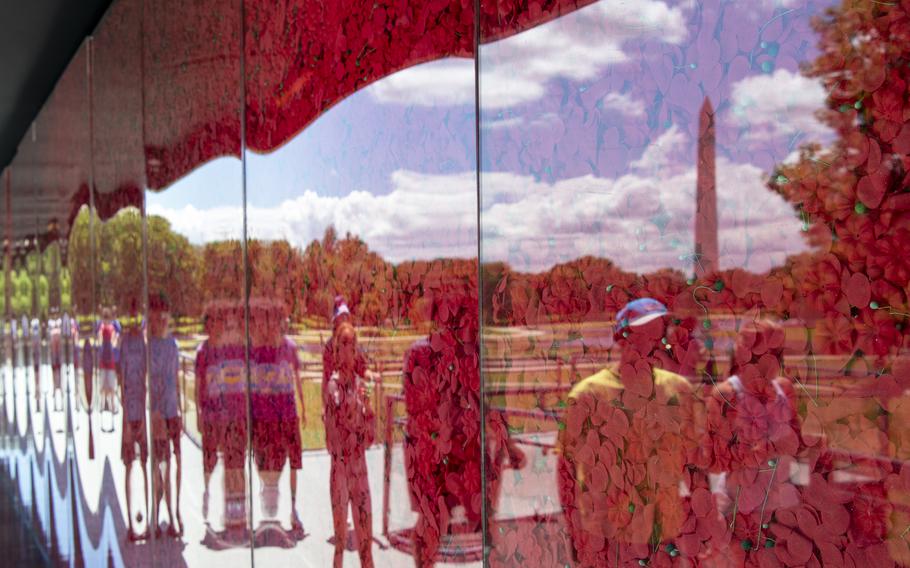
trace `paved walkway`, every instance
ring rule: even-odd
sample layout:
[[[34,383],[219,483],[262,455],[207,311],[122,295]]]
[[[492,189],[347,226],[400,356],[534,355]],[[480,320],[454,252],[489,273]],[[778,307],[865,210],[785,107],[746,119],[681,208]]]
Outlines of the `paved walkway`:
[[[34,487],[35,510],[46,533],[53,524],[62,557],[71,556],[77,545],[84,558],[117,566],[248,566],[252,562],[262,565],[331,566],[333,548],[327,541],[332,534],[329,488],[329,456],[323,451],[305,452],[298,480],[297,509],[308,536],[290,548],[269,547],[216,550],[205,544],[206,530],[202,513],[203,479],[201,450],[186,436],[182,437],[183,471],[181,509],[186,532],[181,539],[164,538],[129,544],[125,537],[126,511],[124,481],[125,468],[120,458],[120,414],[114,416],[114,432],[102,431],[111,425],[111,416],[94,413],[90,419],[95,459],[89,458],[89,417],[72,396],[59,412],[53,409],[50,368],[42,368],[38,397],[42,402],[39,412],[31,368],[4,368],[4,399],[8,421],[15,417],[20,450],[4,450],[5,457],[17,462],[17,482],[27,506],[31,505],[30,487]],[[529,459],[521,472],[506,471],[498,515],[504,527],[540,515],[558,513],[554,457],[531,445],[524,447]],[[383,473],[383,446],[374,446],[367,455],[374,521],[374,559],[377,566],[413,566],[413,559],[407,553],[391,547],[382,535]],[[416,516],[410,511],[401,447],[395,446],[392,460],[389,526],[392,532],[412,527]],[[223,472],[220,462],[211,481],[209,518],[217,531],[223,512]],[[285,529],[289,528],[290,506],[289,469],[285,468],[280,481],[281,498],[277,517]],[[96,543],[82,535],[78,546],[71,527],[66,526],[75,515],[83,525],[95,523],[101,536]],[[262,523],[259,476],[254,471],[252,494],[253,526]],[[87,510],[76,514],[65,477],[78,478],[78,500]],[[141,468],[132,468],[137,498],[133,499],[134,519],[141,508]],[[356,553],[347,552],[345,566],[359,566]],[[146,513],[142,511],[143,520],[136,525],[139,531],[146,530]],[[169,522],[162,504],[162,524]],[[59,493],[47,489],[55,484],[62,488]],[[26,438],[34,439],[34,447],[22,440]],[[481,566],[478,561],[459,566]],[[71,445],[66,443],[71,431]]]

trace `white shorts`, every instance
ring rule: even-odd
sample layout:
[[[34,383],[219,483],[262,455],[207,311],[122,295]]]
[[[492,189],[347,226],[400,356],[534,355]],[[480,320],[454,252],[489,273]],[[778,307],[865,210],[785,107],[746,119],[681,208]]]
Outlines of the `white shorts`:
[[[117,378],[116,371],[112,369],[100,369],[101,375],[101,389],[116,390],[117,386]]]

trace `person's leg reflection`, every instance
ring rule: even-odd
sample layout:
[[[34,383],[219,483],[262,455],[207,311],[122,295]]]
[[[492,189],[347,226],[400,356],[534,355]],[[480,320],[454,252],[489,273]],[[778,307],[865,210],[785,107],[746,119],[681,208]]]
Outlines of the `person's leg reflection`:
[[[363,452],[359,452],[357,456],[352,456],[348,466],[350,498],[355,529],[358,542],[362,568],[372,568],[373,564],[372,557],[372,517],[370,491],[368,482],[366,461]]]
[[[346,469],[342,457],[332,455],[330,479],[330,490],[332,505],[333,524],[335,537],[334,568],[341,568],[343,564],[343,557],[346,541],[348,504],[350,499],[347,483]]]
[[[173,451],[175,462],[175,489],[174,504],[177,524],[179,524],[178,535],[183,535],[184,526],[180,510],[181,478],[181,473],[182,469],[181,462],[180,439],[182,431],[182,424],[178,424],[176,436],[173,439]]]

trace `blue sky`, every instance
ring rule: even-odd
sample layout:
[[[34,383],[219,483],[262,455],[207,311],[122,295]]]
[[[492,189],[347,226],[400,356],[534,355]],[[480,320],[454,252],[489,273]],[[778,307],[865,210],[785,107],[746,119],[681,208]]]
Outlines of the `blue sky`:
[[[766,0],[749,3],[642,0],[632,10],[628,2],[599,2],[529,31],[481,48],[482,211],[485,260],[508,260],[519,268],[535,270],[585,254],[608,256],[626,268],[642,272],[668,266],[684,269],[691,239],[698,109],[707,94],[717,110],[718,184],[722,265],[763,271],[804,247],[791,207],[765,189],[765,180],[774,164],[792,158],[798,145],[810,140],[827,141],[832,135],[812,115],[823,106],[825,94],[818,82],[799,75],[799,64],[814,56],[815,36],[808,23],[828,2]],[[321,235],[328,223],[359,235],[390,260],[476,255],[476,186],[474,176],[474,68],[471,60],[447,59],[405,69],[349,96],[273,153],[247,155],[250,234],[263,238],[287,238],[300,246]],[[150,212],[164,214],[196,242],[239,233],[240,160],[223,157],[202,166],[162,193],[149,196]]]

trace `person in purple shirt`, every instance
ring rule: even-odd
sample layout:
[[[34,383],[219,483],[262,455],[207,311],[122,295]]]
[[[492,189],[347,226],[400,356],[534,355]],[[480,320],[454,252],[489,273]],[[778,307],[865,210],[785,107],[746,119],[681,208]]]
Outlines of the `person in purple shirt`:
[[[179,352],[177,342],[169,332],[170,312],[169,304],[163,294],[149,298],[149,338],[150,370],[149,383],[152,433],[153,475],[156,482],[155,509],[157,518],[162,497],[165,502],[170,523],[167,533],[171,536],[179,536],[183,531],[183,523],[180,512],[181,470],[181,451],[180,444],[183,428],[178,384]],[[175,462],[175,494],[173,509],[171,495],[171,454]]]
[[[205,327],[209,337],[198,348],[195,360],[196,399],[202,442],[204,483],[203,516],[208,518],[209,481],[221,451],[225,470],[225,528],[240,529],[246,527],[246,499],[245,458],[247,435],[247,405],[245,343],[243,331],[243,306],[237,301],[217,301],[207,305],[205,312]]]
[[[284,334],[285,308],[279,300],[255,299],[250,301],[252,351],[251,356],[251,380],[252,437],[254,457],[263,483],[261,499],[264,516],[274,517],[278,504],[278,481],[286,462],[290,460],[291,520],[292,531],[301,532],[303,528],[296,510],[297,475],[302,466],[302,448],[300,432],[301,419],[297,407],[297,396],[302,394],[299,379],[299,362],[296,344]]]

